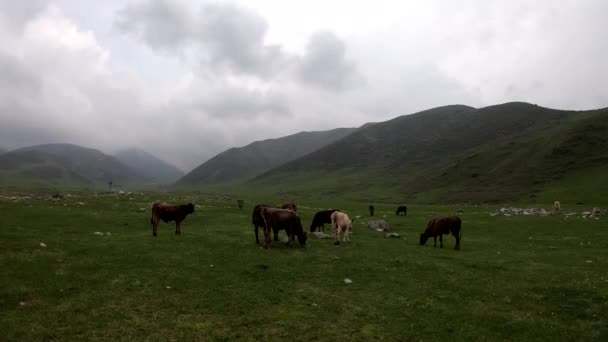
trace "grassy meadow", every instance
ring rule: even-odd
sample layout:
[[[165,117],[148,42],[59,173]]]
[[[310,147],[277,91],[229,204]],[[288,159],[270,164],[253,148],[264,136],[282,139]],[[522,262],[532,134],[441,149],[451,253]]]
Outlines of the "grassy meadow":
[[[336,206],[356,218],[352,240],[335,247],[331,240],[309,240],[304,248],[275,242],[269,251],[256,245],[251,220],[252,205],[259,199],[247,198],[245,210],[238,210],[235,198],[195,195],[139,194],[98,196],[76,195],[59,200],[0,200],[2,219],[0,226],[0,340],[17,341],[64,340],[362,340],[608,340],[608,218],[584,219],[579,217],[489,216],[499,207],[483,206],[408,206],[407,217],[394,216],[395,205],[376,204],[376,219],[384,216],[401,239],[386,239],[384,234],[366,229],[368,202],[297,200],[306,231],[316,210]],[[418,237],[431,216],[453,214],[462,209],[463,228],[462,251],[453,251],[454,238],[444,237],[444,249],[433,248],[431,239],[425,247],[418,246]],[[174,236],[174,224],[160,224],[158,238],[151,237],[150,206],[155,200],[176,203],[194,202],[198,211],[182,224],[182,236]],[[590,209],[562,203],[563,211]]]

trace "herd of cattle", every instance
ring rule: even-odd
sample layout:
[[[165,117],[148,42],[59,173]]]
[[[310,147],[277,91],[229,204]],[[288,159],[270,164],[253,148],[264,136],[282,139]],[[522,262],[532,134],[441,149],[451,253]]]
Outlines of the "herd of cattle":
[[[263,204],[259,204],[254,207],[252,215],[252,222],[255,232],[256,243],[259,244],[259,228],[263,228],[265,248],[271,247],[271,231],[274,236],[274,241],[278,241],[278,232],[284,229],[288,237],[287,243],[295,242],[296,238],[301,245],[305,245],[308,234],[304,230],[295,203],[289,203],[276,207]],[[325,230],[325,224],[331,224],[335,245],[339,245],[341,235],[344,242],[349,241],[354,220],[345,213],[337,209],[319,211],[315,214],[310,227],[310,232]],[[424,245],[430,237],[434,237],[434,246],[436,247],[437,237],[439,237],[441,249],[443,245],[442,236],[450,233],[456,238],[455,249],[460,250],[461,230],[462,220],[457,216],[437,217],[430,220],[425,230],[420,236],[420,245]],[[166,222],[175,221],[176,225],[175,234],[181,234],[180,225],[187,215],[196,212],[193,203],[178,206],[156,203],[152,207],[152,215],[151,220],[153,236],[157,237],[157,227],[160,220]],[[399,206],[395,215],[407,215],[407,206]],[[374,207],[369,205],[370,216],[374,215]],[[238,204],[239,208],[243,209],[243,202],[239,200]]]

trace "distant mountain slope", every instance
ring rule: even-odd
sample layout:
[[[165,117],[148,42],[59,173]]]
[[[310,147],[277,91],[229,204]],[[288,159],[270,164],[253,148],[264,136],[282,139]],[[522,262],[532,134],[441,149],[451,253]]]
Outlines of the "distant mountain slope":
[[[170,184],[174,182],[184,175],[184,172],[172,165],[142,150],[132,148],[117,152],[114,155],[119,161],[148,178],[158,183]]]
[[[232,148],[221,153],[199,166],[179,180],[176,185],[181,186],[185,185],[226,183],[242,181],[260,174],[274,167],[312,152],[324,146],[340,139],[354,132],[356,128],[339,128],[330,131],[302,132],[281,138],[258,141],[241,148]]]
[[[283,193],[358,193],[360,197],[384,196],[393,199],[428,201],[500,201],[532,196],[548,184],[572,170],[594,166],[606,162],[607,110],[580,112],[555,110],[524,103],[507,103],[479,109],[463,106],[448,106],[400,117],[364,128],[315,152],[280,166],[258,177],[248,184],[269,190],[274,189]]]
[[[7,150],[1,147],[0,148],[0,154],[2,154],[6,152],[7,152]]]
[[[77,187],[97,185],[104,185],[111,181],[116,185],[121,185],[139,183],[147,179],[116,159],[97,150],[70,144],[48,144],[22,148],[0,155],[0,184],[12,184],[42,186],[68,186]]]

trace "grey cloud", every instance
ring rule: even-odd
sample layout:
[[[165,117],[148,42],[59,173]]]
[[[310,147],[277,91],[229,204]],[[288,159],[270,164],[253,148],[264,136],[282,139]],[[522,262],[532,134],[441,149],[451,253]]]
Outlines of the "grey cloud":
[[[136,35],[152,48],[179,54],[186,53],[189,48],[195,47],[194,57],[207,62],[215,67],[225,68],[231,71],[250,74],[266,78],[274,75],[285,61],[281,48],[275,45],[266,45],[264,41],[267,30],[267,23],[264,18],[255,13],[230,4],[211,3],[202,5],[198,10],[193,11],[179,2],[164,0],[152,0],[125,8],[118,17],[116,25],[123,33],[131,33]]]
[[[23,26],[27,21],[41,12],[49,5],[50,1],[46,0],[4,0],[0,2],[0,23],[6,22],[9,29],[16,29],[17,31],[21,30]]]
[[[302,58],[298,67],[298,76],[304,82],[330,89],[342,89],[350,87],[356,84],[362,80],[356,69],[355,64],[346,59],[346,48],[345,43],[334,34],[330,32],[320,32],[313,35],[308,43],[305,56]]]
[[[192,25],[193,17],[186,7],[175,1],[167,0],[155,0],[128,6],[119,12],[115,23],[117,28],[124,33],[131,33],[137,36],[147,43],[151,48],[170,51],[183,45],[192,37]]]

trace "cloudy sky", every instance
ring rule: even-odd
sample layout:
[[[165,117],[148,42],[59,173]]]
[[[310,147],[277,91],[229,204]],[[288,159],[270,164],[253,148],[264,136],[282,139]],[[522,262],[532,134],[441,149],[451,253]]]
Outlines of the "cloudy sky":
[[[253,141],[307,131],[356,126],[443,105],[464,104],[478,107],[511,101],[526,101],[560,109],[590,109],[608,106],[608,32],[605,15],[608,11],[608,0],[527,1],[446,0],[394,1],[318,1],[252,0],[248,1],[122,0],[89,1],[75,0],[0,0],[0,147],[11,149],[32,144],[67,142],[112,152],[127,147],[138,147],[154,153],[187,171],[226,148],[245,145]]]

